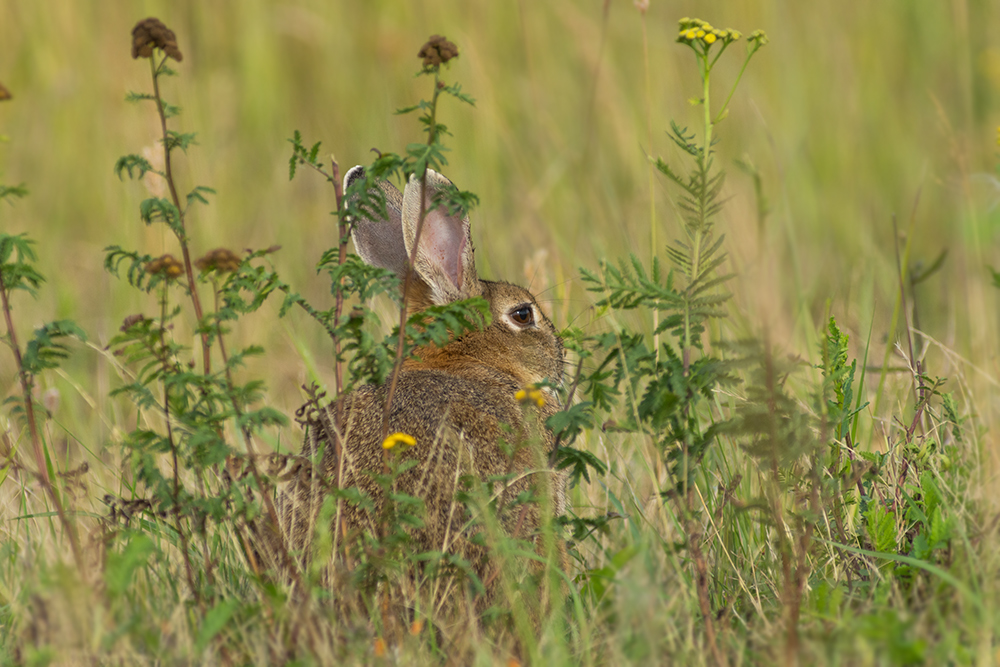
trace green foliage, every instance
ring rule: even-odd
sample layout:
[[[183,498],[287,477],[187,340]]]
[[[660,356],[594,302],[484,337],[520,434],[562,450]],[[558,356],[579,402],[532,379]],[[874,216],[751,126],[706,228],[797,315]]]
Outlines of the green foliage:
[[[16,186],[9,186],[0,184],[0,200],[26,197],[28,195],[28,191],[24,184]]]
[[[116,245],[111,245],[104,249],[105,253],[104,268],[118,278],[122,263],[128,260],[128,267],[126,277],[130,285],[148,292],[161,282],[162,278],[146,276],[145,267],[154,258],[150,255],[141,255],[137,252],[124,249]],[[149,281],[145,282],[148,277]]]
[[[330,283],[330,300],[315,307],[271,263],[274,248],[247,251],[225,266],[196,269],[189,227],[214,190],[200,185],[140,204],[143,223],[164,222],[185,256],[172,274],[152,255],[110,244],[104,264],[149,302],[112,337],[106,358],[120,374],[110,402],[96,401],[123,456],[106,465],[107,452],[88,460],[106,468],[89,491],[105,493],[111,519],[74,506],[73,522],[93,522],[94,569],[79,577],[49,554],[58,502],[35,492],[45,470],[59,499],[76,494],[71,455],[51,446],[73,438],[90,448],[93,438],[63,430],[31,395],[69,378],[51,373],[86,334],[68,319],[42,325],[18,352],[28,392],[5,401],[20,426],[33,403],[41,445],[37,475],[17,456],[25,437],[15,426],[1,435],[0,487],[18,499],[6,523],[13,538],[1,545],[0,663],[49,664],[65,660],[62,649],[38,645],[34,633],[59,626],[65,611],[49,602],[62,596],[97,620],[72,619],[87,635],[74,650],[90,661],[270,664],[504,661],[513,653],[533,664],[790,663],[972,664],[994,651],[993,513],[982,500],[989,442],[969,403],[967,377],[952,390],[919,366],[892,412],[875,411],[846,332],[830,317],[808,348],[808,363],[768,342],[745,340],[744,322],[729,322],[726,240],[714,230],[726,200],[714,129],[728,111],[709,105],[709,74],[725,48],[739,40],[732,30],[685,34],[706,24],[687,19],[679,41],[693,50],[702,79],[705,125],[694,132],[671,122],[671,139],[690,169],[652,161],[677,196],[680,238],[647,263],[635,256],[582,272],[598,322],[562,333],[576,370],[560,390],[565,408],[546,420],[558,443],[548,463],[568,474],[575,509],[560,519],[573,563],[558,583],[519,571],[485,617],[511,632],[519,609],[531,608],[539,623],[510,644],[504,635],[437,625],[427,590],[446,586],[453,601],[476,600],[487,588],[470,562],[445,549],[419,552],[410,537],[427,515],[423,500],[396,490],[414,460],[396,448],[375,480],[388,501],[379,506],[356,487],[331,489],[323,479],[310,567],[288,582],[252,566],[251,531],[267,525],[272,487],[322,458],[254,457],[257,448],[287,441],[287,418],[266,403],[263,382],[245,378],[247,361],[265,353],[256,343],[230,350],[231,332],[275,294],[280,316],[301,308],[328,334],[339,386],[326,397],[317,388],[315,406],[330,406],[358,385],[390,381],[399,358],[490,323],[482,299],[431,309],[399,323],[384,322],[371,302],[382,294],[398,298],[398,279],[346,251],[352,220],[385,215],[385,201],[374,179],[406,179],[446,164],[445,127],[437,122],[438,92],[472,103],[457,84],[445,85],[433,68],[434,97],[403,111],[418,111],[429,141],[379,156],[337,206],[338,241],[316,265]],[[528,563],[541,557],[536,545],[497,529],[497,520],[516,518],[529,493],[502,507],[496,493],[511,477],[484,480],[462,474],[455,509],[468,513],[461,534],[502,560]],[[0,275],[6,292],[42,287],[32,240],[0,234]],[[320,164],[320,142],[308,146],[295,131],[289,173],[306,164],[339,186],[336,166]],[[117,177],[175,179],[136,154],[115,163]],[[375,529],[347,536],[334,529],[343,506],[361,507]],[[475,195],[448,188],[433,203],[466,213],[479,203]],[[932,263],[901,268],[910,288],[940,273],[944,251]],[[167,130],[158,145],[174,157],[196,145],[195,136]],[[152,101],[164,123],[181,112],[157,94],[129,94],[130,101]],[[766,214],[761,173],[753,171],[760,224]],[[535,540],[556,543],[564,537],[548,526]],[[175,73],[153,58],[153,80]],[[26,189],[0,186],[0,198],[24,196]],[[767,40],[757,33],[748,40],[750,56]],[[197,294],[211,289],[212,307],[201,309]],[[279,473],[255,474],[259,468],[283,460]],[[99,583],[81,594],[76,579]]]
[[[150,558],[157,549],[150,538],[142,534],[137,534],[125,543],[121,552],[114,551],[109,553],[105,569],[105,581],[109,594],[114,597],[123,595],[130,585],[137,570],[147,566]]]
[[[58,339],[70,337],[86,342],[87,337],[84,331],[71,320],[61,320],[49,323],[35,330],[33,338],[29,340],[22,358],[22,364],[25,371],[31,374],[36,375],[47,369],[59,368],[60,360],[67,358],[69,354],[67,346]]]
[[[115,175],[121,180],[123,180],[123,174],[127,174],[129,178],[142,179],[146,173],[153,173],[165,178],[165,173],[153,168],[149,162],[142,156],[131,154],[119,158],[115,165],[114,170]]]
[[[36,290],[46,279],[34,268],[33,264],[37,259],[33,247],[35,243],[24,234],[16,235],[0,234],[0,279],[6,291],[24,290],[34,295]]]

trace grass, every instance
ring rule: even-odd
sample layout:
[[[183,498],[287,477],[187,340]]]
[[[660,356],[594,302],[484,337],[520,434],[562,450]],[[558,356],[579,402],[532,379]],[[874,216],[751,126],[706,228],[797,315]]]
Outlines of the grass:
[[[665,134],[671,119],[696,128],[701,110],[687,103],[700,87],[688,52],[675,43],[677,17],[706,12],[695,3],[651,7],[645,19],[631,4],[455,2],[422,7],[392,3],[244,3],[239,8],[122,2],[63,6],[56,18],[44,3],[8,3],[0,9],[0,80],[15,96],[0,107],[0,183],[28,185],[31,196],[0,208],[0,233],[29,232],[38,242],[39,270],[50,279],[34,301],[19,294],[13,319],[22,342],[41,322],[72,317],[92,340],[75,348],[61,370],[41,374],[38,389],[55,401],[45,435],[58,470],[90,466],[72,501],[88,545],[99,544],[103,495],[125,495],[131,478],[119,444],[136,419],[130,404],[107,396],[123,379],[106,346],[127,315],[156,308],[155,302],[105,273],[101,248],[114,243],[154,254],[177,251],[163,226],[145,227],[136,215],[147,188],[111,173],[118,155],[154,145],[158,130],[150,115],[122,101],[126,92],[148,86],[146,67],[128,57],[128,34],[137,19],[157,15],[177,32],[185,57],[168,95],[185,108],[177,129],[198,132],[200,144],[176,165],[182,183],[212,185],[219,194],[188,223],[197,248],[283,246],[270,260],[286,280],[317,305],[330,301],[327,284],[311,269],[336,239],[333,192],[319,179],[287,179],[288,138],[296,128],[334,153],[343,168],[371,160],[370,147],[393,150],[417,139],[413,118],[390,113],[422,96],[415,51],[430,33],[446,34],[463,52],[448,72],[478,103],[448,107],[450,178],[483,201],[472,220],[481,274],[531,285],[560,327],[574,325],[592,333],[620,326],[648,329],[652,315],[595,311],[576,270],[633,253],[648,259],[650,237],[664,246],[684,233],[666,180],[649,181],[648,155],[680,159]],[[817,6],[765,1],[713,4],[711,21],[768,32],[772,43],[756,58],[717,131],[719,162],[728,166],[727,203],[716,229],[725,233],[733,271],[731,317],[712,330],[712,341],[767,334],[776,351],[820,364],[819,345],[829,312],[850,335],[850,356],[869,369],[856,388],[871,405],[860,415],[859,447],[887,457],[883,477],[890,481],[911,453],[895,447],[914,416],[910,375],[892,371],[880,390],[881,368],[905,365],[896,349],[916,308],[925,339],[924,366],[956,399],[966,438],[928,465],[954,526],[947,553],[923,560],[935,568],[908,575],[907,520],[877,549],[878,534],[852,552],[816,538],[802,616],[800,652],[786,655],[781,549],[769,522],[742,504],[766,494],[771,479],[733,438],[712,453],[699,497],[722,652],[734,664],[771,661],[827,664],[994,663],[997,656],[997,446],[995,418],[998,300],[986,266],[997,265],[997,110],[1000,106],[1000,49],[989,40],[1000,9],[984,4],[845,3]],[[28,474],[11,468],[0,485],[2,644],[8,658],[44,662],[239,662],[268,663],[271,653],[253,613],[221,608],[223,652],[187,624],[183,588],[161,574],[174,571],[165,528],[107,555],[121,578],[100,594],[80,583],[57,518]],[[628,515],[581,548],[580,583],[605,587],[600,603],[586,602],[564,634],[551,627],[538,649],[555,664],[711,664],[689,556],[682,521],[658,495],[665,483],[664,463],[649,439],[593,429],[579,445],[609,465],[609,475],[573,490],[578,513]],[[333,386],[330,346],[321,329],[299,313],[278,321],[273,303],[234,330],[233,347],[261,343],[268,352],[245,371],[268,382],[267,403],[290,416],[304,399],[300,386],[312,378]],[[362,664],[376,661],[371,629],[343,622],[312,658]],[[907,295],[906,311],[891,330],[898,294],[897,247],[913,267],[949,250],[941,271]],[[246,599],[251,587],[232,535],[220,533],[216,547],[226,599]],[[730,164],[746,155],[758,168],[769,212],[760,227],[752,179]],[[804,407],[822,374],[809,368],[791,377],[787,391]],[[410,637],[383,660],[430,660],[425,644]],[[2,397],[19,394],[16,371],[3,350],[0,383]],[[715,393],[713,410],[719,414],[744,402],[744,387]],[[6,409],[0,416],[5,448],[28,440]],[[844,513],[845,531],[863,533],[879,522],[857,509]],[[268,433],[271,447],[296,451],[300,433],[292,427]],[[950,427],[935,402],[935,418],[922,426],[941,443]],[[507,660],[483,647],[476,657],[482,665]],[[720,63],[719,79],[732,80],[738,63]],[[717,491],[741,475],[731,501]],[[868,572],[868,588],[851,578],[861,566]]]

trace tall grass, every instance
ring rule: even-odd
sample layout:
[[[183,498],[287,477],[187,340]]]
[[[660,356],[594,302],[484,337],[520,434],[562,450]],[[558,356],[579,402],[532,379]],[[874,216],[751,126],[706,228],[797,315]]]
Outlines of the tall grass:
[[[22,342],[40,322],[72,317],[90,336],[60,369],[39,376],[37,392],[53,414],[45,426],[54,466],[65,473],[86,462],[85,486],[68,488],[87,549],[102,542],[103,495],[122,496],[133,480],[119,445],[136,418],[127,403],[107,398],[124,373],[104,348],[126,316],[151,307],[141,293],[123,288],[102,269],[102,248],[113,243],[155,254],[177,251],[163,227],[142,226],[136,213],[148,186],[118,182],[111,169],[120,154],[155,145],[159,130],[153,118],[122,102],[126,91],[144,88],[148,74],[128,57],[128,32],[138,19],[156,14],[177,32],[186,56],[171,95],[185,107],[178,130],[199,132],[197,156],[177,164],[178,179],[213,186],[220,194],[189,228],[199,248],[283,246],[269,261],[313,303],[328,301],[328,285],[311,270],[336,239],[333,191],[319,179],[287,179],[288,138],[296,127],[334,153],[341,165],[370,162],[369,148],[396,148],[416,139],[412,120],[390,112],[422,96],[413,74],[417,47],[431,33],[445,34],[463,50],[450,71],[477,106],[451,109],[448,176],[483,202],[472,220],[481,274],[531,285],[558,324],[596,332],[619,326],[649,329],[651,314],[596,312],[576,270],[633,253],[643,258],[684,233],[671,192],[660,179],[650,187],[648,156],[680,157],[666,135],[670,119],[695,127],[701,110],[688,104],[700,86],[687,53],[674,43],[678,16],[706,13],[699,3],[652,4],[645,16],[629,3],[544,3],[215,3],[104,2],[99,5],[13,2],[0,6],[0,80],[15,96],[0,106],[0,183],[27,183],[31,196],[0,209],[0,233],[31,233],[48,283],[35,300],[18,297],[13,321]],[[937,662],[989,664],[997,660],[997,401],[998,302],[986,266],[1000,264],[995,240],[998,217],[996,126],[1000,121],[1000,50],[991,33],[1000,9],[988,3],[843,3],[826,5],[762,2],[713,4],[714,22],[768,30],[772,43],[755,59],[717,132],[719,164],[747,157],[758,171],[768,213],[761,219],[752,178],[730,166],[721,221],[733,271],[731,317],[712,330],[712,342],[767,333],[774,360],[790,354],[822,367],[821,343],[829,314],[850,334],[849,357],[859,359],[855,391],[872,404],[860,413],[853,443],[877,456],[883,480],[898,479],[908,451],[899,438],[914,422],[913,376],[905,370],[911,339],[928,375],[945,377],[964,421],[960,443],[938,401],[917,428],[950,447],[927,465],[955,524],[949,554],[938,573],[821,543],[811,553],[799,654],[785,655],[782,550],[769,521],[741,504],[776,492],[736,439],[722,441],[699,489],[719,491],[700,500],[722,651],[732,662],[795,661],[835,664]],[[79,582],[58,518],[30,474],[12,466],[0,487],[0,601],[6,658],[71,663],[104,655],[109,662],[268,661],[272,655],[253,616],[238,616],[225,627],[227,642],[248,647],[238,658],[212,652],[210,640],[190,634],[183,605],[163,608],[166,562],[137,566],[155,550],[141,542],[108,556],[121,577],[100,594]],[[580,545],[579,584],[595,595],[570,614],[574,624],[544,634],[540,651],[554,662],[711,664],[682,522],[660,497],[667,474],[650,441],[595,428],[577,445],[601,458],[611,472],[573,491],[578,514],[611,517],[608,529]],[[305,400],[300,386],[314,379],[333,387],[332,351],[323,331],[300,313],[280,320],[270,304],[233,332],[233,346],[262,343],[268,355],[248,363],[247,376],[266,378],[269,404],[289,415]],[[351,628],[312,658],[361,664],[375,659],[370,629]],[[220,590],[235,600],[246,594],[245,568],[235,540],[219,549]],[[891,328],[902,271],[929,264],[947,247],[941,271],[909,291]],[[791,374],[786,390],[805,413],[823,374],[810,368]],[[0,416],[0,446],[27,451],[26,437],[6,410]],[[1,350],[0,392],[4,398],[21,392],[16,367]],[[745,402],[743,388],[716,392],[712,414],[722,414]],[[399,644],[397,660],[430,659],[425,645],[412,636]],[[901,519],[881,545],[904,554],[909,524]],[[295,452],[299,435],[292,427],[273,435],[273,449]],[[865,507],[844,512],[844,531],[866,532]],[[733,79],[738,64],[721,62],[720,79]],[[482,648],[481,665],[506,660]],[[292,612],[266,622],[294,624]],[[862,551],[879,551],[875,533]],[[907,331],[917,312],[921,332]],[[855,579],[864,568],[870,589]]]

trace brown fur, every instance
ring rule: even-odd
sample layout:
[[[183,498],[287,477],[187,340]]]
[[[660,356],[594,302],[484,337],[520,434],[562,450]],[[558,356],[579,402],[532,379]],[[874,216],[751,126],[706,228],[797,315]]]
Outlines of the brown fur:
[[[468,218],[448,217],[443,210],[430,210],[422,233],[407,307],[412,311],[456,299],[482,295],[490,305],[492,321],[485,329],[468,332],[443,347],[421,347],[403,364],[385,429],[383,424],[386,386],[365,386],[344,398],[342,418],[337,421],[332,407],[322,410],[313,405],[303,457],[314,459],[322,446],[321,479],[304,469],[278,494],[282,534],[289,548],[307,563],[317,518],[324,496],[324,484],[338,484],[342,488],[357,487],[375,503],[372,514],[344,502],[338,507],[339,525],[333,526],[338,540],[356,540],[363,531],[378,536],[385,528],[376,524],[387,498],[371,475],[385,470],[384,433],[404,432],[416,439],[416,446],[390,455],[418,462],[396,480],[396,490],[424,500],[424,525],[411,531],[415,550],[457,553],[470,561],[481,580],[487,583],[487,595],[476,605],[481,608],[497,599],[501,579],[491,555],[470,542],[469,517],[464,505],[454,500],[463,475],[480,480],[509,477],[508,483],[493,479],[491,493],[500,508],[500,527],[505,534],[534,541],[538,553],[545,553],[537,532],[543,523],[543,507],[558,515],[565,510],[565,476],[546,467],[554,441],[543,422],[560,408],[554,392],[544,391],[544,405],[517,400],[514,394],[544,380],[559,384],[562,380],[563,348],[554,328],[526,289],[507,283],[480,280],[475,272]],[[411,181],[404,196],[386,182],[378,184],[387,197],[388,220],[358,220],[354,236],[360,254],[368,263],[389,268],[404,277],[420,200],[420,181]],[[541,504],[513,505],[519,494],[532,489],[541,494]],[[429,190],[448,181],[429,171]],[[516,320],[528,307],[534,322],[521,326]],[[343,447],[338,459],[331,430],[338,430]],[[365,174],[355,167],[345,180],[349,183]],[[563,568],[565,553],[560,543],[556,548]]]

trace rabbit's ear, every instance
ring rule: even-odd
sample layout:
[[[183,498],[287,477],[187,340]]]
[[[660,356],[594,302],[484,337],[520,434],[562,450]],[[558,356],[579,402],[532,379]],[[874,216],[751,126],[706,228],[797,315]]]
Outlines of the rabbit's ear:
[[[436,306],[481,295],[482,289],[476,271],[468,216],[463,214],[450,215],[444,205],[434,206],[433,199],[436,194],[444,189],[454,187],[449,180],[429,168],[426,172],[426,191],[424,198],[425,215],[414,265],[415,272],[428,287],[430,299]],[[412,252],[419,222],[421,203],[421,179],[419,175],[413,174],[405,188],[402,209],[402,228],[407,252]]]
[[[377,193],[372,188],[369,192],[371,202],[363,207],[366,213],[374,213],[375,217],[363,214],[353,220],[352,236],[358,253],[367,264],[390,270],[401,280],[405,277],[408,264],[408,257],[401,224],[403,199],[399,190],[387,181],[381,180],[375,184],[384,196],[386,217],[382,218],[378,213]],[[348,205],[355,205],[362,197],[358,183],[364,184],[366,174],[363,166],[356,166],[347,173],[344,180],[344,192],[348,197]],[[354,192],[350,189],[355,184]]]

